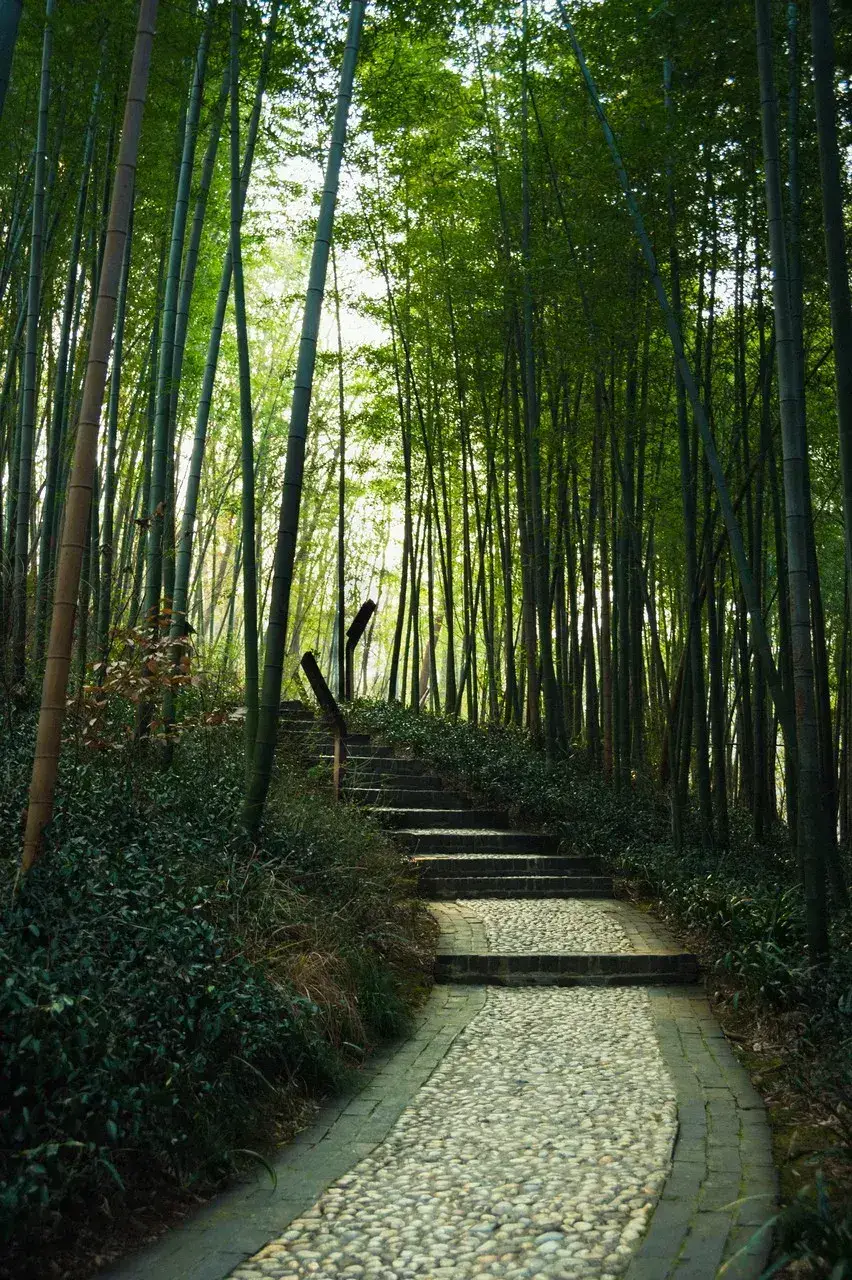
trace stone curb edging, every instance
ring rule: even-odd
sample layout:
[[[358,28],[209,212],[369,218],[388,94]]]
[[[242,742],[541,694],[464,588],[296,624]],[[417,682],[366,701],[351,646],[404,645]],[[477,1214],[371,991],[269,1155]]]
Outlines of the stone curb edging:
[[[383,1142],[407,1105],[444,1058],[453,1042],[485,1004],[487,988],[436,987],[418,1016],[412,1036],[374,1055],[359,1077],[358,1089],[324,1106],[315,1122],[287,1145],[273,1161],[278,1185],[274,1186],[266,1173],[221,1195],[179,1227],[172,1229],[159,1241],[100,1275],[99,1280],[224,1280],[235,1269],[284,1232],[293,1220],[310,1209],[325,1189]]]
[[[435,981],[442,984],[482,984],[521,987],[538,986],[601,986],[669,984],[676,982],[694,983],[698,977],[698,961],[691,955],[650,954],[624,955],[615,953],[585,954],[550,955],[494,954],[438,954],[435,966]]]
[[[755,1235],[777,1208],[778,1182],[772,1159],[771,1137],[763,1102],[745,1070],[736,1060],[702,992],[659,988],[647,992],[662,1054],[676,1089],[678,1101],[678,1133],[674,1148],[672,1168],[646,1234],[626,1272],[625,1280],[715,1280],[724,1263],[738,1255],[724,1272],[724,1280],[756,1280],[764,1269],[771,1250],[771,1230]]]

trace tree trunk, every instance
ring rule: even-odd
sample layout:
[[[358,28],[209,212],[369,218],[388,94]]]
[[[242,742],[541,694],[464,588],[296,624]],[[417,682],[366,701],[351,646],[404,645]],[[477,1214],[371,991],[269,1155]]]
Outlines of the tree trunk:
[[[170,638],[175,642],[186,633],[187,615],[193,544],[207,434],[223,328],[232,275],[232,255],[230,245],[225,254],[206,356],[196,417],[192,450],[187,478],[184,511],[177,543],[175,581]],[[244,207],[251,171],[271,53],[277,28],[280,0],[274,0],[267,27],[261,66],[256,87],[254,105],[248,129],[241,175],[241,200]]]
[[[108,406],[107,436],[104,463],[104,504],[103,535],[101,540],[102,566],[98,612],[98,656],[100,664],[97,678],[101,684],[104,680],[109,656],[114,560],[114,522],[116,459],[116,448],[126,309],[132,238],[132,210],[125,247],[117,307],[114,347]]]
[[[527,0],[523,2],[522,96],[522,249],[523,271],[523,358],[524,418],[528,472],[527,498],[531,524],[532,562],[531,583],[535,604],[544,710],[544,737],[547,753],[552,756],[562,739],[564,727],[561,722],[553,661],[552,623],[550,601],[548,555],[545,543],[540,474],[540,425],[534,350],[530,242],[531,227],[527,120],[528,110],[527,51]]]
[[[193,294],[200,247],[210,189],[213,180],[225,109],[228,103],[230,87],[230,60],[226,60],[218,97],[212,111],[207,146],[202,164],[189,238],[183,263],[176,317],[171,383],[170,420],[176,422],[191,303]],[[254,127],[254,112],[249,123],[249,135]]]
[[[95,87],[85,139],[74,226],[72,237],[57,351],[55,378],[42,514],[36,606],[35,649],[37,661],[42,657],[46,636],[55,554],[54,524],[61,449],[69,407],[68,398],[70,383],[69,356],[77,293],[83,289],[83,280],[78,281],[84,221],[91,169],[95,124],[100,95],[100,74]]]
[[[344,363],[339,288],[335,247],[332,242],[332,263],[334,290],[337,345],[337,381],[338,403],[339,455],[337,530],[336,632],[337,638],[337,668],[336,673],[338,698],[342,700],[345,695],[346,641],[345,556],[346,470],[346,425]],[[431,554],[430,550],[430,594],[431,590]]]

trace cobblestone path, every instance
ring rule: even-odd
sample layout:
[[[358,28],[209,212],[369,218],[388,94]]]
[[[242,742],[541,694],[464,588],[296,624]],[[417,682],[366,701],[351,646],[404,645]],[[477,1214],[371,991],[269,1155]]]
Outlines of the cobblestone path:
[[[520,832],[448,792],[424,764],[357,739],[348,767],[351,797],[371,806],[409,848],[419,868],[421,889],[441,927],[435,989],[409,1042],[375,1060],[359,1093],[326,1109],[318,1122],[280,1154],[275,1190],[264,1181],[233,1191],[158,1245],[113,1273],[113,1280],[283,1280],[369,1278],[380,1280],[556,1277],[604,1280],[756,1280],[768,1255],[768,1234],[758,1230],[774,1210],[776,1183],[763,1104],[727,1044],[696,982],[697,966],[658,922],[613,897],[611,881],[585,859],[562,855],[541,832]]]
[[[325,1193],[316,1206],[249,1264],[234,1273],[235,1280],[260,1280],[265,1276],[409,1276],[600,1277],[611,1280],[624,1272],[666,1178],[676,1126],[676,1095],[655,1040],[647,996],[640,990],[539,988],[531,991],[491,989],[485,1004],[405,1111],[383,1144]]]

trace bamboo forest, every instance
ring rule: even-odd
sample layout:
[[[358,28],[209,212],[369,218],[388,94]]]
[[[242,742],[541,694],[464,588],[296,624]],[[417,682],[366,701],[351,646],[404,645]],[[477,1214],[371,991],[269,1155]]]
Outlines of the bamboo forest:
[[[852,7],[838,0],[0,0],[0,1104],[0,1280],[257,1280],[541,1277],[636,1280],[852,1276]]]

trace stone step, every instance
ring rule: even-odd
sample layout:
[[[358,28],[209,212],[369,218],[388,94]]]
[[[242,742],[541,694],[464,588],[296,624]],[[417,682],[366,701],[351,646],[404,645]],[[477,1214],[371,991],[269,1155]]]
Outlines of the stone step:
[[[594,875],[578,876],[533,876],[456,876],[446,877],[433,873],[420,876],[419,887],[422,894],[432,900],[444,901],[462,899],[507,898],[609,898],[613,896],[613,885],[611,877]]]
[[[415,855],[413,860],[422,875],[434,875],[443,878],[481,876],[578,875],[596,875],[600,872],[594,861],[581,856],[548,854],[443,854],[439,853],[430,855]]]
[[[317,751],[309,738],[305,740],[294,739],[294,744],[299,750],[299,759],[304,767],[309,768],[320,766],[331,768],[334,759],[331,746],[321,752]],[[352,768],[360,770],[362,757],[358,754],[357,751],[346,758],[352,762]]]
[[[347,753],[351,759],[382,760],[393,758],[396,750],[392,746],[375,744],[368,738],[356,737],[352,735],[347,740]],[[329,742],[328,749],[332,746]]]
[[[366,805],[379,805],[404,809],[438,810],[445,809],[452,805],[461,810],[469,809],[471,804],[463,798],[452,795],[441,789],[411,787],[401,788],[392,781],[381,786],[364,786],[356,785],[349,788],[347,793],[353,802]]]
[[[401,828],[412,829],[424,827],[433,830],[437,828],[458,830],[481,829],[493,829],[505,824],[505,817],[499,813],[454,807],[438,809],[424,808],[400,808],[387,805],[375,805],[370,807],[370,812],[383,826],[396,829]]]
[[[351,767],[347,788],[349,794],[360,792],[382,797],[404,788],[405,794],[418,797],[414,803],[419,803],[420,796],[431,793],[440,794],[446,800],[446,794],[441,789],[441,781],[436,775],[422,774],[424,775],[374,774],[363,770],[359,762],[354,762]]]
[[[428,777],[430,787],[440,786],[439,781],[426,763],[420,760],[390,755],[392,748],[386,747],[375,749],[383,753],[377,756],[374,752],[369,755],[357,753],[350,756],[351,773],[356,774],[360,785],[365,785],[364,780],[371,781],[385,777],[397,776],[405,777],[405,787],[410,786],[409,778],[418,777]],[[332,758],[329,752],[320,755],[315,762],[330,764]]]
[[[461,854],[466,852],[531,854],[555,852],[556,840],[546,833],[496,829],[444,829],[421,827],[416,828],[402,828],[395,831],[395,838],[415,856],[428,856],[441,853]]]
[[[372,741],[370,735],[362,734],[349,734],[346,741],[347,751],[354,756],[381,757],[393,752],[393,748],[379,745],[371,745]],[[322,723],[317,726],[321,733],[312,744],[314,750],[317,755],[331,754],[333,747],[333,739],[329,736],[327,724]]]
[[[438,954],[433,974],[438,983],[477,983],[509,986],[640,985],[691,983],[697,981],[699,972],[697,959],[692,953],[674,953],[650,954],[564,954],[536,955]]]
[[[349,757],[354,760],[367,762],[374,761],[384,766],[387,761],[394,758],[394,748],[390,746],[372,744],[369,738],[364,735],[352,735],[347,740],[347,752]],[[322,742],[318,743],[316,749],[316,754],[320,759],[331,756],[332,744],[331,739],[325,738]],[[425,768],[425,766],[418,764],[418,768]],[[406,759],[405,763],[415,763]]]
[[[312,726],[308,730],[297,729],[292,731],[294,735],[298,734],[300,745],[304,753],[304,763],[315,764],[327,757],[331,758],[333,750],[333,741],[328,738],[327,725],[317,724],[315,733]],[[370,738],[366,735],[351,735],[347,740],[347,752],[354,759],[372,759],[377,751],[382,752],[390,750],[390,748],[378,748],[370,746]]]

